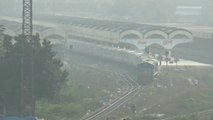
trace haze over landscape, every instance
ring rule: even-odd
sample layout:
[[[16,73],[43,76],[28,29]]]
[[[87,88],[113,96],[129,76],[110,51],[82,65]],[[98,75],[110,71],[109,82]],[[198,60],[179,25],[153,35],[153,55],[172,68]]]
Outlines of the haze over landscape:
[[[111,17],[115,19],[120,18],[117,16],[124,16],[125,19],[129,19],[130,21],[151,22],[161,22],[166,23],[183,22],[178,18],[180,17],[184,18],[185,17],[189,19],[196,19],[192,21],[187,21],[187,23],[192,22],[199,25],[212,25],[213,17],[212,13],[208,11],[213,11],[213,5],[212,0],[186,0],[182,1],[178,0],[124,0],[84,0],[44,0],[46,1],[41,0],[33,1],[34,5],[33,7],[34,13],[35,18],[37,14],[57,14],[74,15],[87,16],[89,17],[96,16],[104,18],[105,17]],[[18,0],[0,0],[0,14],[11,14],[21,16],[22,6],[21,2]],[[197,7],[197,9],[192,9],[189,11],[186,9],[181,10],[182,13],[186,11],[186,15],[182,14],[178,15],[177,12],[178,11],[177,7],[188,7],[190,10],[190,7]],[[10,7],[5,7],[9,5]]]
[[[0,0],[0,120],[213,120],[213,46],[213,0]]]

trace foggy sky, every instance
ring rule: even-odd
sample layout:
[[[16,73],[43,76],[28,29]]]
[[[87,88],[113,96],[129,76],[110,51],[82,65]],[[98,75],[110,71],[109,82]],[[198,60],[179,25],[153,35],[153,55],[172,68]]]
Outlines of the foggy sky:
[[[213,15],[208,11],[213,11],[213,0],[33,0],[33,7],[34,15],[39,14],[56,14],[60,13],[71,14],[75,13],[96,14],[106,16],[112,15],[125,16],[131,16],[136,17],[139,19],[141,19],[146,22],[147,21],[153,21],[160,20],[156,22],[158,22],[162,21],[163,22],[170,22],[174,21],[175,17],[174,15],[176,7],[179,6],[200,6],[202,7],[201,16],[204,20],[209,20],[209,21],[213,20]],[[0,0],[0,14],[2,15],[13,14],[19,16],[21,16],[22,12],[22,0]]]

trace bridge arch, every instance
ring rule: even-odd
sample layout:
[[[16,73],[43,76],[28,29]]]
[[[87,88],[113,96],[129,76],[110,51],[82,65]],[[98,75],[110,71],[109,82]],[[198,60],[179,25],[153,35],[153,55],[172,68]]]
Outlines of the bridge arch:
[[[131,38],[136,39],[134,38],[142,39],[143,37],[143,36],[139,31],[135,30],[129,30],[122,32],[120,35],[120,39]]]
[[[160,30],[151,30],[153,31],[149,31],[144,34],[144,39],[167,39],[168,38],[168,34]]]
[[[184,30],[177,30],[173,31],[173,32],[169,34],[169,38],[172,39],[188,39],[192,40],[193,38],[193,36],[191,32]]]
[[[163,44],[155,43],[151,43],[153,44],[150,44],[146,47],[151,48],[151,51],[155,51],[154,52],[159,54],[162,53],[160,54],[164,53],[165,47]]]

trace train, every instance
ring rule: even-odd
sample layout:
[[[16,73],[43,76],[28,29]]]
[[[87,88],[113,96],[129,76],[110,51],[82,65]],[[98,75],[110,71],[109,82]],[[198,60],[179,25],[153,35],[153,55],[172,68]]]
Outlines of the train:
[[[152,83],[156,79],[159,74],[158,61],[154,59],[148,59],[143,61],[141,62],[143,63],[138,64],[137,67],[137,82],[141,85],[147,85]]]
[[[143,53],[142,51],[134,50],[130,50],[113,46],[108,46],[101,44],[96,44],[89,42],[82,41],[74,39],[68,39],[70,45],[71,43],[71,45],[70,49],[73,51],[80,52],[89,55],[97,57],[105,58],[104,59],[113,61],[134,66],[137,70],[137,82],[141,85],[147,85],[152,83],[156,77],[156,76],[158,73],[158,61],[152,58],[148,55]]]

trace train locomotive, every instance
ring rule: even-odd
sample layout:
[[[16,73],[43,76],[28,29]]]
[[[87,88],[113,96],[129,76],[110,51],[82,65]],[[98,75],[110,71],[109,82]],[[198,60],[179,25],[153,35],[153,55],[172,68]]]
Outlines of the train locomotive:
[[[141,85],[147,85],[152,83],[157,77],[159,73],[158,70],[158,61],[154,59],[148,59],[146,60],[145,60],[141,63],[137,65],[137,82]]]
[[[158,73],[158,61],[154,59],[152,59],[147,55],[141,52],[137,51],[133,51],[126,49],[118,48],[102,45],[98,45],[93,43],[71,39],[70,41],[72,45],[72,51],[77,51],[85,54],[94,56],[101,57],[105,59],[108,59],[125,64],[129,64],[133,66],[137,69],[137,82],[141,85],[147,85],[152,83]]]

